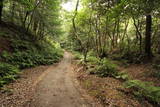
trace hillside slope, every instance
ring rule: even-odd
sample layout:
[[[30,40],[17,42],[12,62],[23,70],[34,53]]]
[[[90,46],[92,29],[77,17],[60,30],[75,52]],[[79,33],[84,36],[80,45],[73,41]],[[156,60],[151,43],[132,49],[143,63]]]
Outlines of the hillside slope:
[[[17,75],[20,71],[21,69],[33,67],[40,65],[49,65],[53,63],[58,62],[61,57],[63,56],[63,52],[59,45],[51,39],[46,38],[42,40],[35,40],[35,36],[25,30],[24,28],[13,24],[14,23],[6,23],[2,22],[0,26],[0,71],[0,87],[4,86],[3,85],[8,83],[14,80],[18,77]]]

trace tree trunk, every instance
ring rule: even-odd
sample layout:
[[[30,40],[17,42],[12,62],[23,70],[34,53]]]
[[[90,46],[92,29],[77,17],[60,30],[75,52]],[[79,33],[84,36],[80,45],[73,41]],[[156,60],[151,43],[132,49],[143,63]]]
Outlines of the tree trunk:
[[[2,16],[3,4],[3,0],[0,0],[0,23],[2,20]]]
[[[158,39],[158,47],[157,45],[158,50],[158,54],[160,54],[160,36]]]
[[[87,52],[88,54],[87,49],[85,49],[83,53],[84,59],[85,64],[87,61]]]
[[[136,35],[137,39],[139,39],[139,44],[140,42],[139,46],[140,54],[142,53],[142,38],[141,29],[141,25],[140,25],[138,20],[138,24],[136,24],[136,20],[133,16],[132,18],[134,22],[134,25],[136,29],[136,33],[137,37]]]
[[[27,11],[25,15],[24,22],[23,20],[23,24],[22,27],[23,25],[25,29],[25,27],[26,21],[29,14],[29,11]]]
[[[147,15],[146,18],[146,29],[145,42],[145,52],[148,58],[151,58],[152,55],[150,54],[152,54],[151,49],[151,34],[152,20],[152,16],[151,15]]]
[[[11,11],[11,22],[14,23],[14,19],[15,13],[14,14],[15,10],[15,6],[16,8],[15,1],[12,2]]]

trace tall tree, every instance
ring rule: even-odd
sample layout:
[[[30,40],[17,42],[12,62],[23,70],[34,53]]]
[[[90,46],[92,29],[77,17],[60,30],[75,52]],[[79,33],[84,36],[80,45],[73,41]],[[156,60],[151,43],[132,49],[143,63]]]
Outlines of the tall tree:
[[[0,0],[0,23],[2,20],[2,16],[3,4],[3,0]]]
[[[152,55],[151,50],[151,33],[152,21],[152,17],[149,13],[149,15],[146,15],[146,28],[145,41],[145,53],[147,54],[148,58],[151,58],[151,53]]]

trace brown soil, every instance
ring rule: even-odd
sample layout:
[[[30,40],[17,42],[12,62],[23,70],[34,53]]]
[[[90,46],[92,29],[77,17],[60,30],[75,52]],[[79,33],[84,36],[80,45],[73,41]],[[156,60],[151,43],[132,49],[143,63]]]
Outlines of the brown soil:
[[[20,79],[18,79],[12,83],[9,83],[11,84],[5,86],[4,88],[3,86],[3,90],[0,90],[0,107],[23,107],[23,106],[26,102],[30,101],[31,97],[32,99],[32,94],[34,93],[34,89],[36,84],[34,83],[36,83],[38,79],[48,67],[49,66],[42,66],[34,68],[24,70],[20,76]]]
[[[86,72],[81,68],[83,67],[78,66],[74,69],[77,71],[77,77],[84,89],[86,89],[89,94],[99,101],[105,106],[103,107],[152,107],[152,105],[148,103],[148,102],[144,100],[145,101],[140,101],[127,90],[123,87],[123,82],[121,81],[110,77],[102,78],[95,75],[91,75]]]
[[[160,86],[160,84],[159,79],[153,76],[154,72],[155,72],[152,67],[151,64],[132,64],[126,67],[122,67],[124,66],[119,67],[119,70],[122,72],[127,72],[132,79],[136,79],[147,82],[151,82],[155,84],[153,85]]]

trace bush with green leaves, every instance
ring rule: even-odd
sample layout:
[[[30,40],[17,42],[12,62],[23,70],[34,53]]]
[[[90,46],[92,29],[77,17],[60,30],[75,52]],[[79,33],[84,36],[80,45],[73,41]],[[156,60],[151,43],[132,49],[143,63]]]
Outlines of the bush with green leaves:
[[[62,56],[55,52],[40,52],[28,50],[26,51],[21,52],[19,51],[15,52],[9,55],[9,54],[7,55],[5,51],[5,54],[6,55],[2,55],[3,59],[4,57],[5,56],[5,61],[9,63],[13,64],[19,67],[20,69],[32,67],[39,65],[49,65],[59,61]]]
[[[16,31],[14,32],[11,30],[13,26],[7,26],[7,28],[6,29],[3,25],[2,27],[4,28],[4,33],[0,34],[0,35],[4,37],[2,38],[8,42],[5,43],[7,43],[6,48],[2,48],[0,54],[0,86],[2,86],[16,79],[18,73],[20,68],[21,69],[28,68],[40,65],[49,65],[59,61],[63,56],[63,51],[58,43],[53,40],[52,37],[48,36],[40,40],[34,39],[33,35],[30,32],[21,34],[21,32],[17,31],[19,29],[12,29]],[[6,44],[1,44],[1,45],[5,45]],[[16,26],[14,27],[18,27],[18,28],[20,27]],[[11,29],[8,28],[12,27],[11,28]],[[23,35],[23,40],[22,38]]]
[[[154,71],[153,74],[153,76],[159,79],[160,79],[160,71]]]
[[[160,64],[153,64],[153,68],[157,70],[160,70]]]
[[[153,75],[155,77],[159,78],[160,80],[160,56],[159,55],[155,55],[157,56],[153,59],[153,63],[152,66],[154,70]]]
[[[27,41],[20,41],[16,40],[12,43],[14,51],[10,53],[6,51],[2,52],[1,56],[1,60],[2,60],[7,63],[9,63],[15,65],[21,69],[32,67],[40,65],[49,65],[59,61],[63,56],[63,52],[62,50],[55,47],[54,44],[51,44],[44,42],[37,43],[33,44]]]
[[[0,87],[4,86],[3,85],[8,83],[14,80],[18,77],[19,71],[20,70],[16,67],[12,65],[5,63],[1,62],[0,65]]]
[[[116,76],[115,77],[116,79],[120,79],[126,81],[130,79],[131,77],[125,72],[118,72]]]
[[[153,76],[159,79],[160,79],[160,64],[153,64],[152,66],[154,70],[153,69],[152,76]]]
[[[111,61],[107,59],[105,59],[101,60],[101,62],[97,65],[96,65],[94,69],[90,71],[90,74],[96,74],[100,76],[101,77],[107,77],[108,76],[115,77],[117,74],[118,73],[116,67],[117,69],[117,66],[111,62]]]
[[[125,82],[125,87],[128,88],[132,88],[134,93],[134,95],[141,97],[143,97],[156,104],[160,105],[160,87],[153,86],[153,84],[149,82],[143,82],[139,80],[130,80]]]
[[[83,55],[82,55],[78,52],[73,51],[72,53],[73,53],[75,61],[76,60],[82,60],[83,59]]]
[[[100,59],[94,56],[89,56],[87,57],[87,61],[90,65],[91,64],[95,65],[100,63]]]

